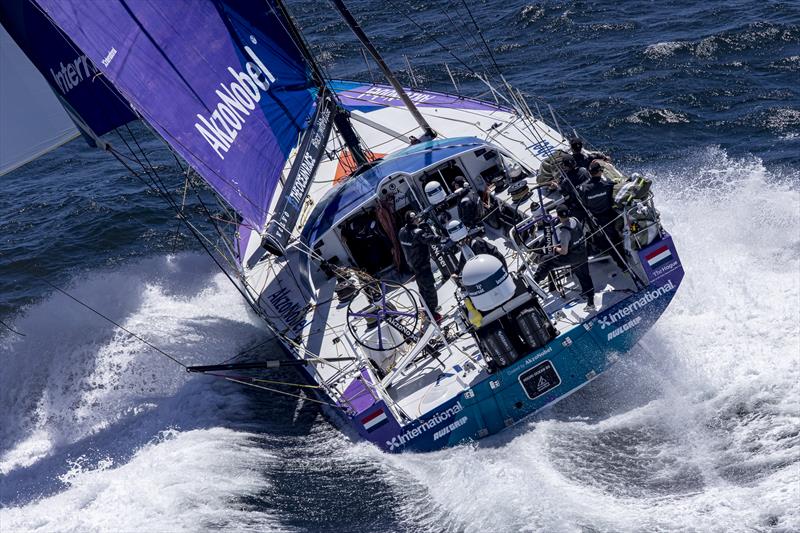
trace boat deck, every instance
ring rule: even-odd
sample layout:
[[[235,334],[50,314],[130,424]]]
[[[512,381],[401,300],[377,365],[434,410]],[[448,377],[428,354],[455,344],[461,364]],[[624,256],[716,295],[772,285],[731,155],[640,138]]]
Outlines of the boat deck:
[[[406,368],[385,391],[401,415],[413,420],[489,376],[474,337],[468,333],[459,317],[455,282],[450,279],[443,280],[437,271],[440,311],[444,318],[438,327],[427,321],[423,328],[429,329],[422,334],[423,342],[438,343],[437,357],[422,355]],[[361,365],[349,363],[338,365],[334,364],[317,367],[321,377],[331,385],[335,395],[353,404],[354,410],[359,411],[358,398],[367,395],[379,397],[381,393],[368,383],[373,377],[368,378]],[[593,314],[616,304],[636,289],[630,275],[621,273],[616,265],[607,257],[592,260],[590,271],[597,293],[595,300],[597,309]],[[571,278],[563,287],[564,296],[552,292],[542,304],[559,332],[568,331],[591,315],[584,310],[584,304],[578,284]],[[325,333],[319,336],[319,354],[330,357],[343,355],[347,352],[363,350],[359,345],[347,340],[346,305],[337,305],[329,309]],[[510,270],[516,271],[519,264],[515,253],[504,246],[505,239],[495,235],[490,241],[506,255]],[[321,294],[331,292],[334,282],[330,281],[330,287],[321,288]],[[410,280],[406,286],[416,291],[416,284]],[[348,348],[343,349],[343,341]]]

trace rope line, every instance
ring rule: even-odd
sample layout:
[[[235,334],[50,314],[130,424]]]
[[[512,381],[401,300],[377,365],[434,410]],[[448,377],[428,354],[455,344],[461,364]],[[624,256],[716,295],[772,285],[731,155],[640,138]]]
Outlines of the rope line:
[[[63,294],[77,303],[120,329],[151,348],[174,362],[185,369],[187,365],[155,345],[120,324],[74,296],[63,289],[57,286],[46,279],[34,273],[33,276],[39,279],[57,291]]]

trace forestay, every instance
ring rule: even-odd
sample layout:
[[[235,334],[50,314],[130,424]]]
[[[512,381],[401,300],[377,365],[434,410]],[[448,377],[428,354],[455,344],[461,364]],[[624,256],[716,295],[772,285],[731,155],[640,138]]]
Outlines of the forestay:
[[[174,0],[167,2],[140,0],[36,0],[61,29],[65,31],[156,131],[242,216],[244,223],[260,230],[267,219],[269,205],[290,151],[297,144],[300,132],[307,127],[317,93],[309,69],[288,32],[287,25],[272,1],[252,2],[245,0]]]

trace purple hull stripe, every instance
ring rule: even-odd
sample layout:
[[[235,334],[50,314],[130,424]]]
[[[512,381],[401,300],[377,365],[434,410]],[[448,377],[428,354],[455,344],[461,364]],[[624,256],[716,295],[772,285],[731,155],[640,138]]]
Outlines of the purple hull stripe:
[[[388,106],[393,107],[404,107],[403,103],[398,97],[393,88],[381,85],[366,85],[354,86],[342,83],[336,90],[344,106],[349,109],[355,108],[365,111],[372,109],[377,110]],[[418,107],[440,107],[458,109],[492,111],[511,111],[507,108],[486,102],[435,92],[406,89],[409,96]]]

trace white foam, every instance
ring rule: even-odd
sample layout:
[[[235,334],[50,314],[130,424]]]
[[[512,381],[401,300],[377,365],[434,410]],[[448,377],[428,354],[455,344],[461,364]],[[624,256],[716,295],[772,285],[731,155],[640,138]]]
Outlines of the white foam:
[[[195,531],[218,529],[227,531],[280,530],[280,526],[268,512],[252,508],[241,499],[264,489],[267,482],[259,472],[273,459],[265,450],[248,440],[252,435],[220,428],[182,432],[166,432],[158,439],[142,448],[126,463],[116,468],[109,459],[94,468],[85,468],[80,460],[74,462],[69,472],[61,478],[69,485],[66,490],[22,507],[1,509],[0,516],[4,531],[71,531],[78,532],[111,531]]]
[[[3,505],[0,515],[4,530],[81,531],[142,530],[195,531],[214,527],[227,529],[280,528],[269,514],[238,501],[265,488],[266,482],[258,471],[271,457],[247,432],[223,428],[249,407],[241,386],[205,377],[192,377],[175,364],[57,292],[25,310],[13,323],[26,337],[5,337],[0,348],[0,361],[4,369],[0,383],[0,399],[5,408],[0,416],[0,473],[3,477]],[[268,338],[261,324],[250,315],[239,293],[207,258],[195,253],[172,257],[153,258],[110,271],[90,273],[73,281],[66,290],[186,364],[217,362],[227,359],[243,348]]]
[[[432,500],[442,511],[429,527],[473,531],[687,530],[800,529],[800,382],[800,194],[796,183],[770,174],[757,159],[735,160],[713,147],[690,157],[684,168],[652,169],[657,201],[686,270],[686,278],[670,308],[645,339],[646,348],[638,348],[609,373],[537,421],[473,445],[426,455],[385,456],[362,447],[353,453],[371,454],[389,470],[399,471],[397,490],[417,499],[417,506]],[[408,486],[424,486],[421,497]]]
[[[176,364],[63,295],[55,292],[45,300],[30,307],[15,322],[15,327],[26,333],[25,337],[7,336],[0,347],[0,360],[4,369],[0,386],[0,399],[5,407],[0,417],[0,474],[18,466],[31,464],[48,453],[53,447],[66,445],[87,437],[125,418],[152,408],[159,399],[173,394],[190,379]],[[262,328],[248,313],[242,298],[221,273],[213,272],[210,260],[191,254],[173,258],[154,258],[118,270],[91,274],[72,283],[67,291],[186,364],[230,358],[243,345],[264,334]]]

